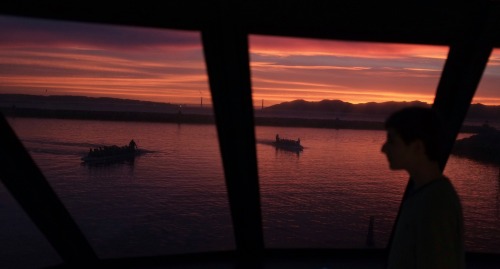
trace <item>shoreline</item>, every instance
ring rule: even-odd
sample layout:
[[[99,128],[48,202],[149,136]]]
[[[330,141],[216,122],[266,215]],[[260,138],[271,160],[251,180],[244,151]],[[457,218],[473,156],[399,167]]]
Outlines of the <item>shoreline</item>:
[[[159,122],[185,124],[215,124],[214,115],[210,114],[165,113],[153,112],[117,111],[66,110],[56,109],[24,108],[10,108],[0,107],[0,111],[5,117],[36,118],[46,118],[63,119],[86,120],[119,121],[154,122]],[[383,121],[353,120],[329,119],[290,117],[278,117],[254,115],[254,122],[256,126],[296,127],[313,128],[342,129],[373,130],[384,130]],[[477,133],[481,128],[481,126],[464,125],[461,130],[462,133]]]

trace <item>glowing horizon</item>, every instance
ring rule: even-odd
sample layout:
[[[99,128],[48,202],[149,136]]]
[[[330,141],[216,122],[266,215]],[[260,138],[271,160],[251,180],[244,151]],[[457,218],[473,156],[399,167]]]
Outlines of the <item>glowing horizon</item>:
[[[211,99],[199,32],[100,25],[0,16],[0,93],[19,93],[43,95],[78,95],[94,97],[110,97],[169,103],[190,104],[199,104],[201,97],[204,104],[211,105]],[[355,104],[371,102],[404,101],[417,101],[432,103],[437,85],[448,51],[448,47],[414,45],[320,40],[249,35],[253,99],[255,107],[260,107],[263,99],[265,106],[300,99],[312,102],[324,100],[339,100]],[[488,105],[500,105],[500,53],[496,49],[491,57],[473,102]]]

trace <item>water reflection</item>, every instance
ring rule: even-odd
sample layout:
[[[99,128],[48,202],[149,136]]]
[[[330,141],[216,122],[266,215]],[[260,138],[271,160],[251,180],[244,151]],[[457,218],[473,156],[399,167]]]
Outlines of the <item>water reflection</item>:
[[[118,161],[108,162],[94,162],[96,163],[88,162],[81,162],[81,166],[87,167],[89,171],[90,170],[113,170],[118,167],[123,166],[128,167],[130,171],[133,171],[135,162],[136,162],[135,158],[128,158],[130,159],[116,160]]]
[[[294,156],[298,158],[301,156],[299,155],[303,152],[299,151],[287,150],[286,149],[276,148],[275,151],[275,155],[276,157],[284,155],[285,156]]]

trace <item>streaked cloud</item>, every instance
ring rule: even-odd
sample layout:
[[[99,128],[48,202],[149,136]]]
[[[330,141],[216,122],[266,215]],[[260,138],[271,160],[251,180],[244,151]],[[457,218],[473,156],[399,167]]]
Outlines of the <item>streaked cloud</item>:
[[[9,93],[52,94],[107,96],[122,98],[136,98],[141,100],[187,103],[196,102],[201,97],[210,97],[199,32],[112,26],[9,17],[0,17],[0,76],[2,80],[0,92]]]
[[[366,42],[331,41],[332,40],[310,39],[300,39],[288,37],[278,37],[258,35],[252,35],[250,38],[251,41],[250,48],[254,54],[261,55],[265,55],[282,57],[295,56],[330,56],[349,57],[369,59],[371,58],[378,59],[393,59],[414,57],[416,58],[439,59],[443,60],[446,59],[448,48],[439,46],[427,46],[403,44],[370,43]]]
[[[210,100],[210,94],[199,32],[65,22],[0,16],[0,93],[69,94],[126,98],[177,103],[198,103],[200,96]],[[250,35],[249,40],[253,94],[254,101],[259,104],[264,98],[266,105],[297,99],[312,101],[335,99],[356,103],[390,101],[415,101],[432,102],[448,51],[448,47],[304,39]],[[494,51],[474,101],[486,104],[500,104],[499,82],[500,54]]]
[[[133,49],[166,50],[180,50],[201,49],[200,36],[195,32],[123,26],[110,26],[98,24],[71,22],[64,22],[49,20],[4,16],[0,16],[0,24],[2,31],[0,31],[0,48],[5,47],[14,47],[18,48],[23,47],[39,47],[43,48],[48,47],[56,47],[89,50],[93,49],[102,50],[122,50],[129,51]]]

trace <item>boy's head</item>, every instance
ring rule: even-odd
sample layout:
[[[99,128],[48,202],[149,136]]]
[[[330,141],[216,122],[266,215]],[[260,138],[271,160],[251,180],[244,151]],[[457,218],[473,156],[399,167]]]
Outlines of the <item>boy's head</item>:
[[[424,144],[426,156],[433,161],[437,161],[439,157],[439,149],[442,124],[441,120],[435,111],[431,108],[417,107],[407,107],[395,112],[385,121],[385,130],[392,129],[397,133],[406,144],[419,140]]]

